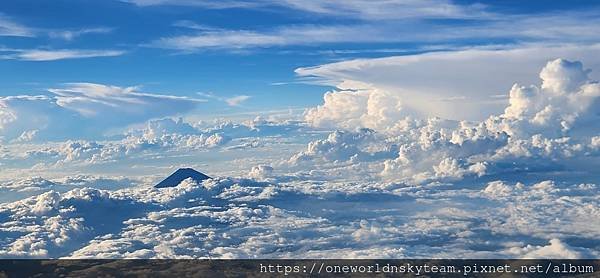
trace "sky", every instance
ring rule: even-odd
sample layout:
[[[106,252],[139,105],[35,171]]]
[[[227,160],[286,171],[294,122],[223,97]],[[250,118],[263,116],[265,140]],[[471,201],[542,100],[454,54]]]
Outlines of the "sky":
[[[319,1],[226,1],[216,4],[205,1],[108,1],[94,2],[60,1],[47,2],[31,1],[7,1],[0,6],[0,33],[1,39],[0,92],[1,96],[26,95],[43,95],[54,96],[51,90],[69,87],[68,83],[92,83],[123,88],[136,87],[139,91],[205,100],[209,102],[188,108],[194,110],[193,116],[206,119],[216,115],[304,108],[319,104],[322,98],[322,82],[294,73],[296,69],[352,59],[415,54],[436,51],[454,51],[466,48],[514,49],[529,45],[542,46],[557,44],[594,44],[597,40],[598,10],[587,1],[570,1],[568,5],[559,3],[495,1],[483,3],[464,1],[393,1],[382,3],[367,1],[336,1],[325,4]],[[187,113],[170,108],[171,112],[163,111],[164,116],[182,115]],[[510,85],[495,80],[503,90]],[[109,124],[113,127],[130,123]]]
[[[374,257],[499,258],[600,258],[599,230],[600,100],[600,6],[591,1],[495,1],[404,0],[372,1],[221,0],[24,1],[3,1],[0,5],[0,258],[61,257],[114,258],[266,258],[327,257],[370,258]],[[188,180],[174,188],[159,189],[151,187],[177,169],[190,167],[213,178],[199,184]],[[103,212],[119,211],[108,224]]]

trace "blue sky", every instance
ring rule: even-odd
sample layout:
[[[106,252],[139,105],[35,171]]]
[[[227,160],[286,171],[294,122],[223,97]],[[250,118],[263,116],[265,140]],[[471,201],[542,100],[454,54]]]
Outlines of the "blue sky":
[[[598,8],[587,1],[571,1],[567,4],[542,1],[418,1],[242,1],[230,0],[217,2],[186,0],[133,0],[129,1],[6,1],[0,7],[0,96],[45,95],[53,97],[52,89],[63,89],[71,83],[92,83],[123,88],[134,87],[140,92],[183,97],[205,101],[183,111],[176,111],[176,107],[165,108],[159,116],[187,116],[198,120],[242,113],[267,113],[274,110],[299,109],[315,106],[322,102],[323,92],[335,84],[325,81],[330,76],[297,76],[296,69],[355,59],[410,55],[439,51],[456,51],[475,48],[500,49],[569,44],[588,45],[598,42]],[[92,124],[114,128],[122,128],[133,123],[142,123],[156,115],[151,115],[134,120],[106,124],[100,116]]]

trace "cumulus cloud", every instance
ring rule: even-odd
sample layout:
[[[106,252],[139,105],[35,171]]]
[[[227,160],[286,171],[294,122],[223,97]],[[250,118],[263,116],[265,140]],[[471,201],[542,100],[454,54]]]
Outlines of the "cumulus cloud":
[[[344,188],[317,186],[311,191],[304,191],[301,183],[284,186],[244,179],[215,178],[199,183],[187,179],[176,187],[159,189],[143,186],[108,191],[89,188],[76,188],[63,193],[52,191],[18,201],[0,204],[0,215],[8,220],[0,228],[0,233],[14,230],[19,227],[29,227],[16,236],[0,243],[0,258],[58,257],[67,258],[304,258],[308,257],[323,258],[339,257],[339,252],[346,251],[349,258],[368,258],[381,257],[381,249],[391,258],[420,256],[447,258],[459,256],[469,258],[586,258],[598,255],[597,251],[584,247],[585,243],[596,238],[598,233],[590,219],[597,216],[598,191],[594,185],[556,185],[551,182],[523,185],[523,193],[508,193],[505,199],[476,199],[478,190],[466,188],[441,190],[423,187],[397,192],[364,188],[355,192],[356,185],[348,185]],[[558,217],[563,225],[552,225]],[[564,237],[578,238],[567,243]],[[374,214],[364,208],[377,208]],[[550,242],[545,247],[538,242]],[[112,217],[108,219],[104,216],[110,212]]]
[[[559,239],[552,239],[549,241],[549,245],[543,246],[533,246],[529,245],[523,249],[527,252],[521,257],[524,259],[559,259],[557,258],[566,259],[579,259],[583,258],[583,255],[572,247],[566,244]]]
[[[456,120],[482,120],[492,115],[501,114],[506,107],[507,99],[505,93],[513,83],[526,84],[538,84],[539,76],[535,74],[550,60],[560,57],[570,60],[585,61],[589,68],[600,68],[600,61],[595,54],[598,50],[598,45],[580,46],[566,45],[550,47],[531,46],[512,49],[471,49],[448,52],[440,52],[381,58],[352,60],[305,68],[296,69],[298,76],[315,78],[320,82],[341,88],[336,98],[331,92],[328,101],[333,104],[335,99],[341,104],[342,95],[348,95],[347,102],[356,102],[357,94],[367,98],[371,91],[376,95],[384,93],[389,96],[385,101],[395,104],[400,100],[402,109],[426,117],[437,117]],[[598,72],[591,72],[589,76],[594,80],[600,79]],[[335,117],[335,109],[331,108],[331,117]],[[353,113],[347,118],[356,118]],[[360,93],[349,94],[354,90]]]
[[[223,148],[231,151],[230,147],[224,148],[229,142],[258,142],[256,146],[282,136],[286,137],[299,132],[302,127],[299,122],[274,122],[259,118],[243,123],[224,122],[205,127],[187,122],[180,118],[166,118],[147,121],[145,126],[134,128],[124,133],[120,139],[106,140],[68,140],[51,144],[35,144],[29,145],[25,148],[16,148],[12,151],[13,159],[7,159],[12,162],[43,163],[48,167],[52,166],[61,167],[72,165],[91,165],[121,162],[125,159],[141,159],[147,155],[162,157],[173,155],[188,155],[192,152],[200,152]],[[253,146],[236,145],[234,149],[242,150]]]
[[[28,178],[19,180],[5,182],[0,185],[0,189],[4,190],[17,191],[35,191],[54,188],[57,184],[53,182],[40,177],[32,177]]]
[[[387,149],[381,150],[376,149],[376,136],[374,131],[369,129],[360,129],[354,132],[339,130],[329,134],[325,139],[316,140],[309,142],[307,149],[292,156],[288,161],[292,164],[301,164],[308,161],[321,160],[335,162],[351,161],[356,162],[367,160],[377,159],[388,155],[393,152]]]
[[[204,150],[220,146],[229,141],[229,138],[217,133],[209,134],[200,133],[187,135],[173,133],[160,135],[150,134],[145,134],[141,136],[128,136],[122,140],[103,143],[92,141],[79,140],[77,141],[69,140],[56,147],[47,147],[40,149],[27,151],[22,158],[30,160],[39,161],[52,164],[58,167],[71,163],[80,164],[98,164],[113,163],[123,159],[132,159],[145,154],[150,154],[165,155],[166,152],[179,151]]]
[[[523,125],[527,123],[530,127],[527,131],[544,133],[559,132],[564,133],[578,126],[588,129],[593,133],[596,128],[592,122],[597,122],[599,116],[596,111],[599,107],[598,100],[600,93],[600,87],[596,81],[592,81],[588,76],[591,70],[585,70],[580,62],[572,62],[561,58],[547,63],[540,73],[542,83],[540,87],[533,86],[525,87],[516,85],[510,90],[509,105],[501,116],[507,119],[516,121]]]
[[[305,120],[312,125],[320,127],[340,127],[350,129],[359,126],[381,130],[392,129],[398,128],[394,126],[399,120],[412,114],[404,108],[400,97],[372,87],[367,84],[356,84],[356,82],[346,82],[341,84],[341,90],[328,92],[324,95],[324,104],[310,109],[305,112]],[[351,85],[351,89],[344,90],[343,88]]]
[[[515,186],[507,184],[502,181],[495,181],[488,183],[486,187],[481,191],[486,194],[488,197],[493,199],[505,197],[513,195],[516,191],[523,190],[524,186],[522,183],[517,183]]]
[[[109,189],[114,190],[129,187],[147,182],[143,179],[135,179],[126,177],[110,176],[75,175],[73,176],[63,176],[60,178],[47,179],[42,177],[36,176],[25,178],[20,177],[0,182],[0,191],[2,195],[1,202],[11,202],[23,199],[32,196],[37,196],[43,193],[51,191],[60,192],[64,192],[79,187],[92,187],[98,189]]]
[[[267,178],[271,176],[273,172],[273,167],[266,165],[259,165],[257,166],[253,166],[248,175],[249,177],[257,179],[263,179]]]
[[[357,127],[369,127],[386,139],[382,144],[396,154],[394,158],[383,161],[382,177],[391,181],[415,183],[425,183],[437,180],[459,180],[515,171],[541,172],[559,169],[577,169],[581,171],[592,171],[593,166],[580,163],[577,159],[594,160],[598,154],[593,136],[598,132],[598,103],[600,95],[600,88],[597,82],[590,78],[591,70],[586,70],[580,62],[573,62],[563,59],[548,61],[540,71],[541,85],[522,86],[515,84],[508,94],[508,104],[502,112],[479,121],[457,121],[434,118],[422,120],[418,113],[405,108],[406,96],[385,92],[371,84],[349,81],[343,82],[337,91],[326,93],[324,104],[306,111],[305,120],[313,126],[339,128],[351,130]],[[366,147],[354,144],[340,145],[350,152],[345,159],[354,155],[358,158],[365,153]],[[313,152],[312,156],[328,158],[328,152]],[[310,152],[304,152],[292,158],[298,162]],[[320,145],[313,141],[308,148]]]
[[[300,137],[304,148],[271,160],[256,157],[256,150],[248,151],[254,159],[251,165],[246,159],[238,172],[233,165],[226,165],[223,170],[253,179],[222,178],[209,173],[214,178],[198,184],[188,179],[176,187],[160,189],[143,186],[112,190],[77,188],[64,193],[58,185],[73,184],[86,185],[86,178],[38,179],[5,183],[7,191],[24,193],[43,192],[32,197],[0,204],[0,218],[6,219],[0,233],[14,231],[18,226],[29,228],[0,244],[0,257],[169,258],[257,258],[331,257],[350,250],[347,256],[380,257],[382,249],[389,257],[562,258],[591,258],[599,255],[593,244],[599,235],[599,187],[590,181],[596,177],[600,154],[597,111],[599,85],[582,63],[555,58],[538,69],[541,82],[531,86],[514,85],[507,93],[507,103],[497,114],[475,121],[422,118],[405,106],[405,100],[369,83],[347,83],[322,105],[308,110],[305,115],[306,123],[293,121],[275,122],[260,118],[244,123],[223,122],[210,127],[169,118],[148,121],[145,127],[128,131],[123,138],[107,141],[74,140],[45,146],[26,145],[23,158],[54,162],[59,166],[76,163],[97,165],[137,157],[147,160],[146,154],[165,156],[184,153],[186,164],[192,152],[216,148],[218,157],[227,157],[229,150],[219,147],[238,139],[251,139]],[[133,101],[106,88],[89,95],[78,92],[55,92],[62,97],[106,106],[107,99],[117,98],[116,105],[125,105]],[[50,96],[5,98],[4,122],[11,124],[17,101],[47,101]],[[77,115],[87,107],[75,103],[66,110]],[[113,212],[114,218],[105,220],[105,211]],[[338,130],[323,132],[322,126]],[[319,127],[312,130],[307,124]]]

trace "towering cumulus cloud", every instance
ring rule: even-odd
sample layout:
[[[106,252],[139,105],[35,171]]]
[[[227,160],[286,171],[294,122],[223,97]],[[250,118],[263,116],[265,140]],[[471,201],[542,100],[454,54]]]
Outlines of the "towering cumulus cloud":
[[[598,112],[600,107],[598,101],[600,94],[600,85],[596,82],[591,81],[588,77],[589,70],[585,70],[580,62],[572,62],[561,59],[557,59],[548,63],[541,71],[540,76],[542,83],[540,87],[514,85],[510,92],[509,105],[501,117],[509,121],[512,128],[504,129],[510,134],[529,133],[551,133],[555,136],[562,134],[581,132],[585,129],[592,132],[597,131],[600,127],[597,123],[599,117]],[[521,129],[513,128],[518,125]]]
[[[312,125],[326,127],[339,127],[348,129],[360,126],[382,130],[392,129],[399,119],[409,114],[402,106],[401,98],[398,96],[363,83],[347,81],[339,85],[337,91],[327,92],[324,96],[324,104],[320,106],[310,109],[306,113],[305,120]]]
[[[589,78],[590,70],[585,68],[581,62],[556,59],[548,62],[540,71],[541,84],[525,86],[514,84],[507,96],[508,102],[503,112],[479,121],[461,121],[432,118],[426,119],[402,105],[407,96],[378,88],[376,84],[367,84],[351,81],[343,82],[336,91],[325,93],[324,104],[306,111],[305,118],[308,123],[322,127],[335,127],[352,131],[360,127],[366,127],[385,135],[388,150],[396,150],[397,157],[384,161],[381,175],[387,179],[420,183],[440,179],[462,179],[469,176],[478,177],[516,171],[548,171],[560,169],[574,169],[588,171],[593,169],[577,162],[583,160],[596,160],[600,116],[600,85]],[[366,149],[356,149],[355,153],[345,155],[349,157],[355,155],[365,157]],[[293,157],[294,161],[306,156],[306,151]],[[319,143],[315,141],[309,145],[309,151]],[[351,150],[344,144],[346,152]]]
[[[373,88],[400,98],[404,113],[455,120],[481,121],[494,114],[501,114],[506,106],[506,92],[514,82],[526,85],[539,83],[539,71],[550,61],[560,57],[572,61],[584,61],[587,67],[595,69],[600,68],[600,61],[597,57],[600,45],[566,45],[562,46],[535,46],[512,49],[469,49],[457,51],[438,52],[368,59],[358,59],[296,69],[298,76],[314,78],[329,85],[340,87],[340,91],[348,91]],[[600,72],[597,70],[588,74],[592,79],[599,80]],[[396,104],[396,99],[388,99],[389,103]]]

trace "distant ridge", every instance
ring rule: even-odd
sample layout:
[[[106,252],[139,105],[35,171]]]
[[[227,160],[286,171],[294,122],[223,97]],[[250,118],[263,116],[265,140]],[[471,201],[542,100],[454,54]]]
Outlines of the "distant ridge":
[[[153,187],[158,188],[175,187],[178,185],[185,179],[190,178],[195,181],[199,183],[206,179],[210,179],[210,177],[206,175],[191,168],[181,168]]]

